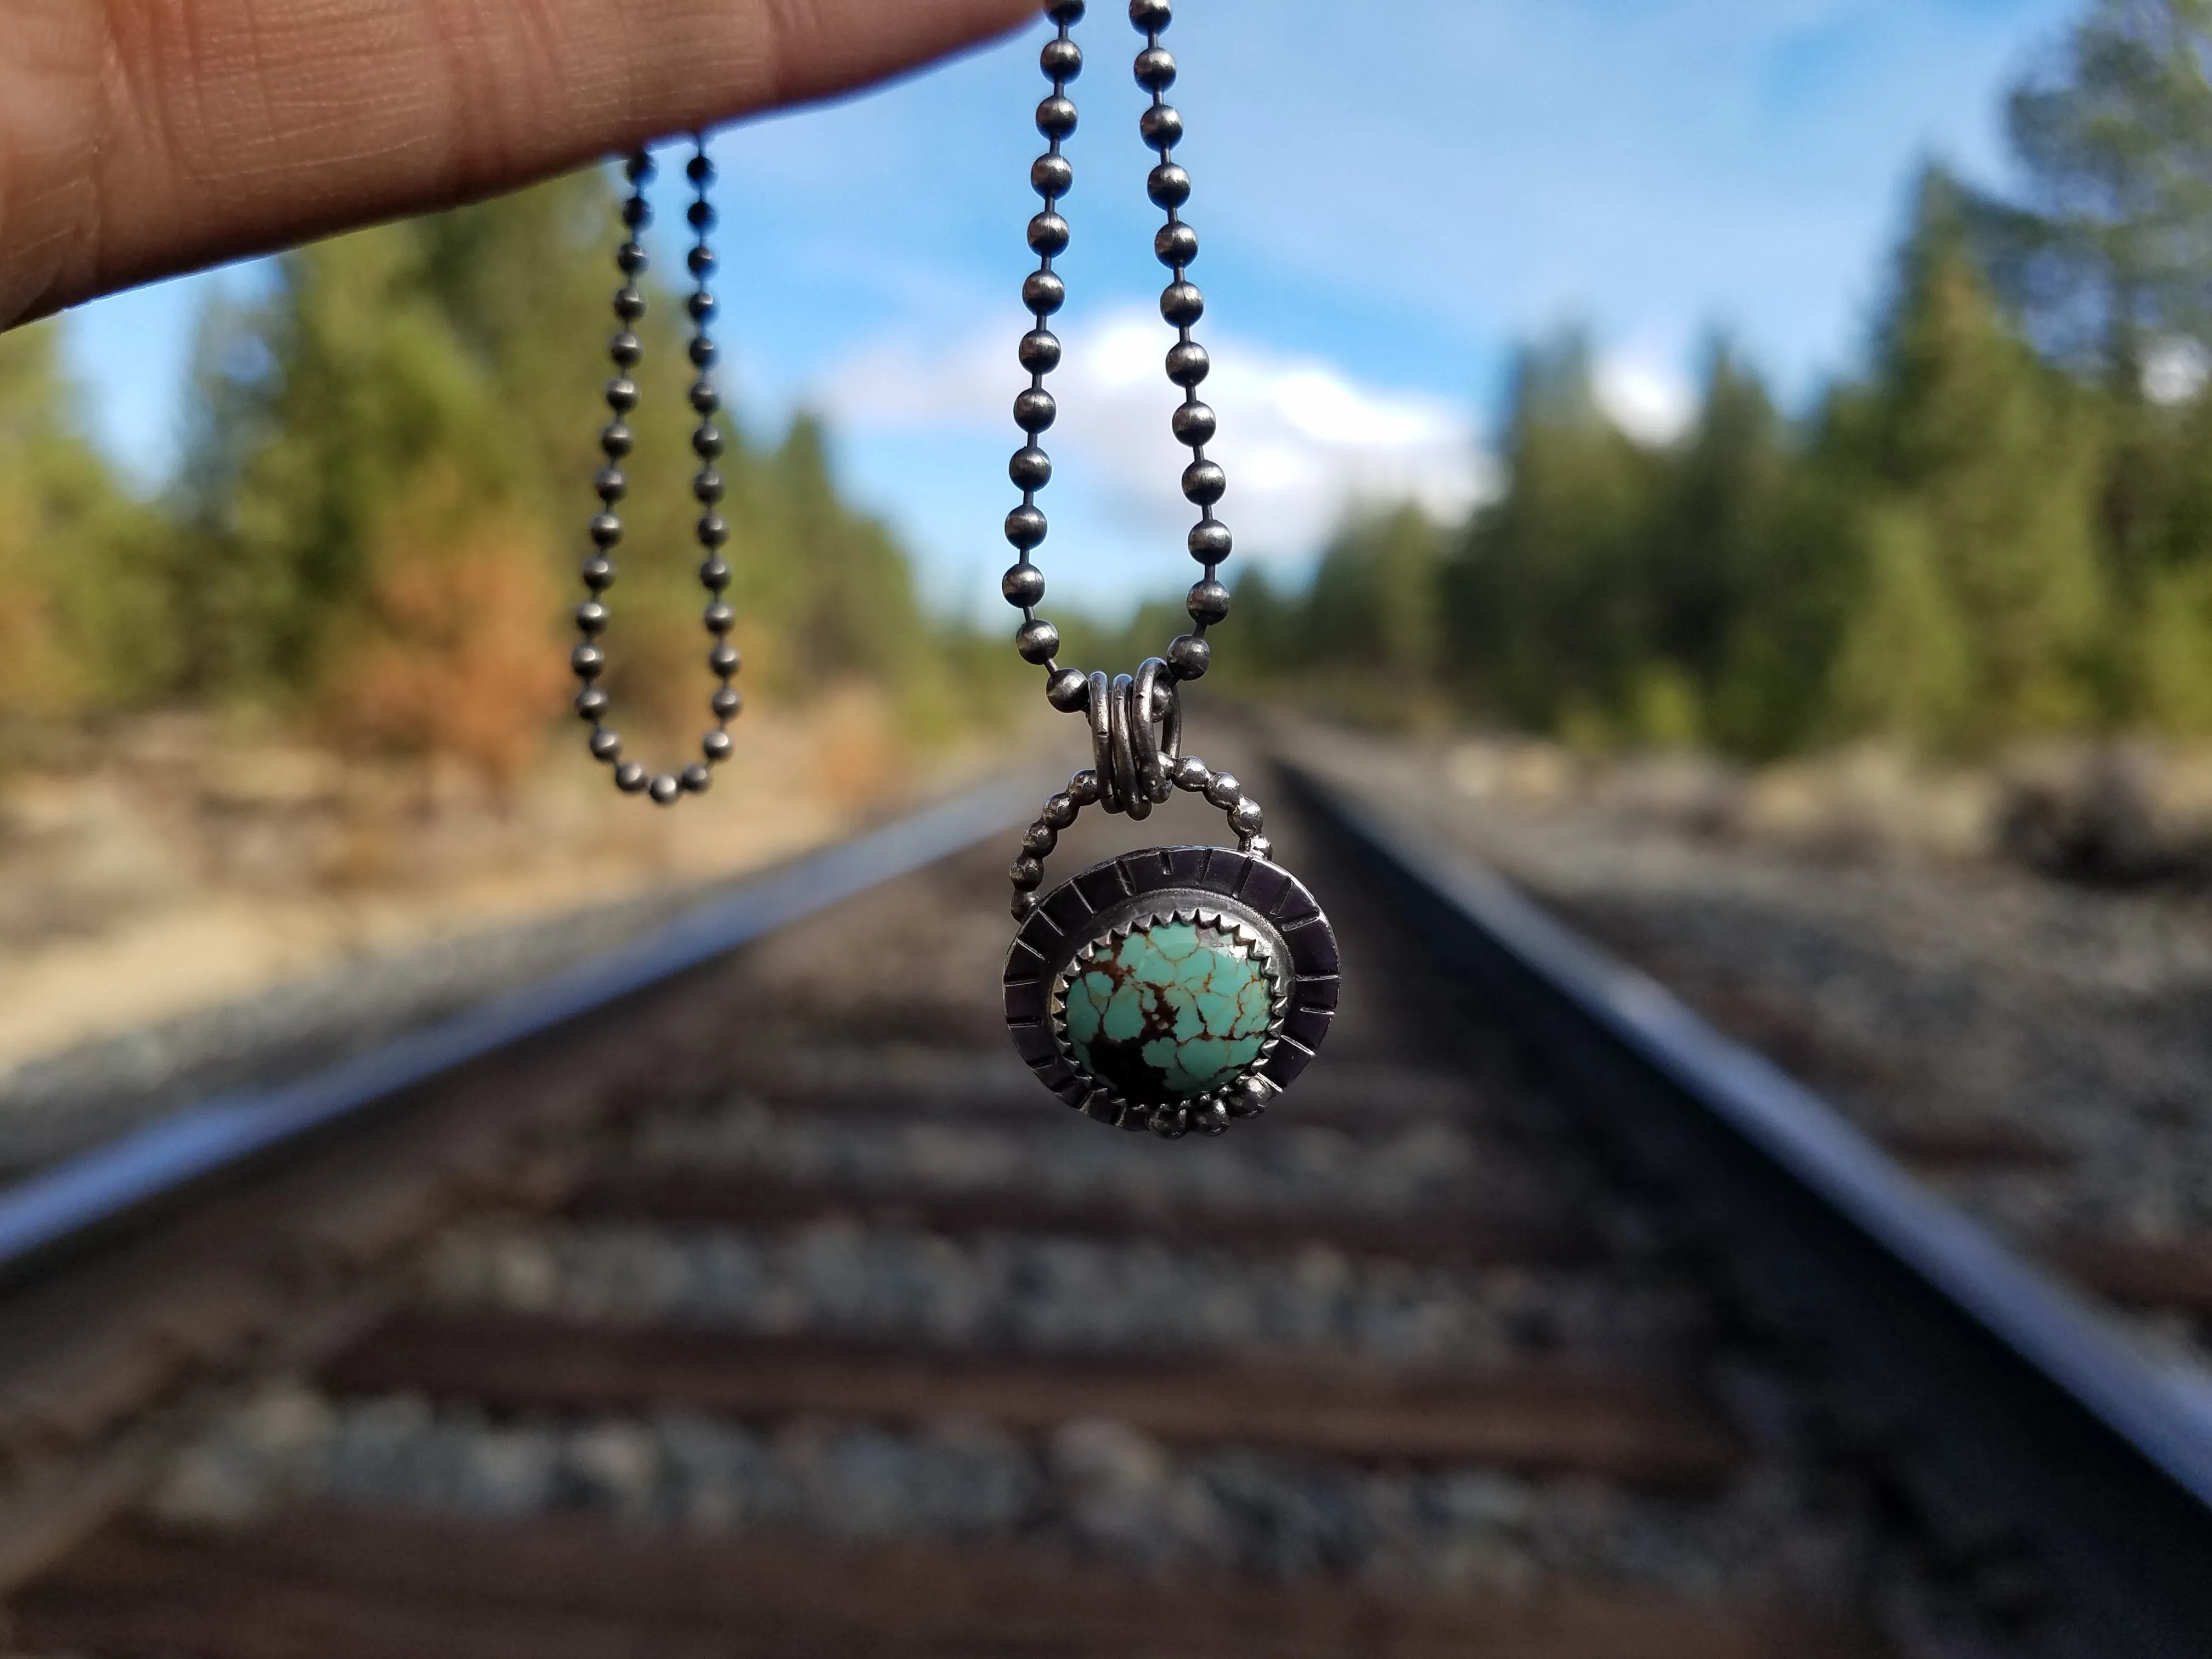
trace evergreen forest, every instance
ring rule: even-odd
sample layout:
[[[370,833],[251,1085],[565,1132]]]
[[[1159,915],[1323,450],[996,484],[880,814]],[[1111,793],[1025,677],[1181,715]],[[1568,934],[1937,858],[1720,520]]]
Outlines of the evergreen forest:
[[[2008,100],[2017,189],[1987,192],[1930,163],[1921,174],[1863,362],[1801,412],[1779,409],[1756,366],[1721,338],[1709,348],[1697,417],[1674,442],[1641,443],[1608,418],[1595,395],[1590,343],[1573,333],[1528,345],[1513,368],[1498,442],[1499,489],[1465,525],[1387,507],[1346,524],[1302,590],[1231,566],[1237,601],[1216,678],[1224,690],[1285,687],[1352,719],[1501,724],[1594,747],[1697,744],[1756,759],[1878,735],[1931,755],[1970,756],[2049,733],[2212,732],[2212,0],[2097,0]],[[566,701],[562,625],[596,452],[588,419],[605,366],[572,348],[607,331],[609,182],[590,173],[486,204],[332,240],[287,255],[265,300],[211,310],[200,330],[185,465],[158,499],[136,497],[80,435],[51,324],[0,334],[0,686],[11,715],[1,762],[64,730],[161,704],[266,708],[342,749],[457,756],[496,781],[529,764]],[[747,688],[788,698],[855,678],[889,686],[917,733],[1003,705],[1012,652],[926,616],[901,547],[837,490],[819,427],[804,418],[770,442],[732,418],[726,472]],[[689,728],[701,680],[681,395],[680,304],[651,312],[612,689],[631,720]],[[1177,620],[1154,609],[1131,637],[1157,642]]]

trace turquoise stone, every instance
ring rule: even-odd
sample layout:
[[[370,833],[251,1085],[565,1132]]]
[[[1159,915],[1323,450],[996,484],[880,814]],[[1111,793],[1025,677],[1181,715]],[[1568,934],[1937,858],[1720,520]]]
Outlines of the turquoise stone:
[[[1139,1102],[1194,1098],[1225,1085],[1259,1058],[1272,1021],[1272,997],[1263,961],[1221,928],[1185,922],[1150,922],[1130,933],[1110,955],[1095,957],[1066,985],[1066,1032],[1069,1045],[1083,1068],[1128,1099]]]

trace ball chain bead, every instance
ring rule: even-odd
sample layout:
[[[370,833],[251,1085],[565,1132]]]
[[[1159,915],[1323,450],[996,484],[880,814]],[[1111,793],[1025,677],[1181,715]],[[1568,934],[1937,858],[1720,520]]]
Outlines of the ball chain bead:
[[[582,579],[587,587],[596,592],[604,591],[614,584],[616,577],[616,569],[611,561],[602,556],[596,556],[585,561],[581,571]]]
[[[574,622],[580,630],[589,635],[595,635],[604,631],[608,623],[609,615],[605,606],[596,601],[587,601],[579,605],[574,613]]]
[[[1147,195],[1154,204],[1164,209],[1179,209],[1189,200],[1192,186],[1188,172],[1178,164],[1165,161],[1153,168],[1147,178]]]
[[[1064,140],[1075,131],[1078,125],[1078,111],[1073,102],[1063,95],[1055,94],[1041,100],[1036,111],[1036,125],[1039,132],[1050,138]]]
[[[1048,823],[1040,821],[1032,824],[1025,834],[1022,843],[1025,851],[1041,859],[1049,855],[1057,847],[1058,831]]]
[[[710,467],[703,469],[695,476],[693,485],[694,496],[703,504],[712,505],[720,501],[725,492],[725,482],[718,471]]]
[[[647,775],[641,765],[635,762],[623,762],[615,770],[614,780],[618,788],[628,793],[635,793],[644,789],[647,783]]]
[[[1100,799],[1102,792],[1100,782],[1095,770],[1085,769],[1076,773],[1071,779],[1067,793],[1072,799],[1080,805],[1093,805]]]
[[[1033,505],[1025,505],[1012,509],[1005,521],[1004,532],[1007,542],[1025,552],[1039,544],[1046,538],[1048,529],[1046,515]]]
[[[733,625],[735,614],[732,607],[725,602],[717,601],[707,607],[702,615],[702,623],[709,632],[718,636],[726,635]]]
[[[711,786],[712,775],[708,765],[699,763],[692,763],[684,767],[679,775],[680,785],[687,793],[705,793]]]
[[[681,793],[681,783],[678,777],[672,774],[664,773],[654,776],[648,786],[648,795],[655,804],[665,806],[672,804]]]
[[[1232,773],[1224,770],[1214,775],[1204,791],[1206,799],[1211,804],[1225,811],[1234,808],[1243,797],[1242,783]]]
[[[1079,76],[1084,60],[1080,47],[1072,40],[1054,40],[1045,43],[1040,55],[1040,65],[1045,75],[1057,82],[1073,81]]]
[[[1176,77],[1176,66],[1172,54],[1164,48],[1154,46],[1139,53],[1134,64],[1135,79],[1139,86],[1157,94],[1163,94],[1174,84]]]
[[[1041,489],[1049,483],[1053,471],[1051,460],[1044,450],[1036,445],[1029,445],[1016,452],[1009,463],[1009,475],[1014,484],[1026,491]]]
[[[1027,309],[1041,316],[1056,313],[1065,303],[1066,294],[1064,281],[1052,272],[1040,270],[1032,273],[1025,279],[1023,289],[1023,301]]]
[[[1194,342],[1180,342],[1170,349],[1166,361],[1166,374],[1171,382],[1186,389],[1193,388],[1206,380],[1210,371],[1210,356],[1206,349]]]
[[[701,517],[695,528],[696,537],[703,547],[715,550],[726,544],[728,537],[727,521],[718,513],[709,513]]]
[[[734,750],[734,742],[728,732],[720,730],[708,732],[702,738],[702,751],[709,762],[718,763],[727,760]]]
[[[717,717],[725,720],[733,718],[740,713],[743,706],[743,694],[733,687],[725,685],[718,689],[710,697],[710,708]]]
[[[626,284],[616,291],[613,300],[613,308],[617,317],[627,322],[636,320],[643,316],[647,308],[646,300],[639,289],[633,285]]]
[[[1018,608],[1034,606],[1044,595],[1046,584],[1042,571],[1034,564],[1024,562],[1011,566],[1002,577],[1001,587],[1002,594],[1008,603]]]
[[[1185,131],[1179,112],[1171,106],[1164,104],[1157,104],[1143,112],[1139,123],[1140,136],[1148,147],[1164,152],[1170,150],[1182,139]]]
[[[1039,821],[1054,831],[1067,829],[1076,822],[1079,815],[1079,804],[1072,793],[1063,793],[1052,796],[1044,805]]]
[[[607,712],[611,705],[611,699],[604,690],[592,685],[580,692],[574,700],[575,711],[581,719],[595,722]]]
[[[1081,20],[1085,11],[1085,0],[1056,0],[1046,8],[1046,15],[1052,21],[1063,25],[1071,25]]]
[[[1018,652],[1025,661],[1039,666],[1049,663],[1060,649],[1060,637],[1058,629],[1048,621],[1038,619],[1026,623],[1017,631],[1016,639]]]
[[[1050,373],[1061,362],[1062,349],[1057,337],[1048,330],[1040,327],[1025,333],[1019,345],[1018,359],[1023,368],[1033,373]]]
[[[1024,430],[1035,434],[1048,428],[1056,416],[1056,402],[1050,393],[1041,389],[1032,388],[1022,392],[1015,400],[1014,411],[1016,422]]]
[[[604,653],[595,645],[581,644],[573,649],[571,659],[572,672],[578,677],[587,680],[594,678],[604,670],[605,660]]]
[[[634,446],[634,436],[629,428],[623,422],[618,421],[608,423],[601,431],[599,441],[602,450],[612,459],[628,456]]]
[[[1156,33],[1166,29],[1171,19],[1171,0],[1130,0],[1128,9],[1132,24],[1141,32]]]
[[[1041,860],[1032,854],[1025,852],[1014,860],[1010,868],[1010,876],[1012,885],[1018,890],[1033,890],[1042,884],[1043,872]]]
[[[616,257],[618,267],[627,275],[636,275],[647,268],[649,262],[641,247],[634,240],[627,240],[618,247]]]
[[[599,470],[594,478],[594,489],[602,499],[610,505],[623,497],[627,494],[628,482],[626,476],[619,468],[611,466]]]
[[[1193,400],[1178,406],[1170,420],[1174,434],[1182,443],[1194,447],[1202,446],[1216,436],[1217,421],[1214,411],[1206,404]]]
[[[737,648],[723,642],[713,648],[708,654],[708,662],[710,670],[719,677],[726,678],[736,674],[741,665],[740,653]]]
[[[1053,708],[1062,713],[1078,712],[1087,705],[1089,692],[1088,677],[1080,669],[1063,668],[1053,673],[1048,682],[1047,698]]]
[[[1027,228],[1027,242],[1032,251],[1047,257],[1057,256],[1068,247],[1071,236],[1070,228],[1065,218],[1056,213],[1043,212],[1033,216]]]
[[[710,556],[699,566],[698,577],[703,586],[712,592],[718,593],[726,589],[732,579],[732,572],[726,562],[718,556]]]
[[[1182,492],[1187,500],[1196,505],[1210,507],[1220,501],[1225,493],[1226,483],[1224,471],[1218,465],[1209,460],[1195,461],[1185,470],[1181,481]]]
[[[1156,257],[1161,264],[1176,268],[1184,267],[1196,259],[1199,251],[1199,238],[1194,228],[1185,222],[1179,221],[1164,226],[1155,234],[1154,247]]]
[[[1162,291],[1159,305],[1164,319],[1178,327],[1186,327],[1194,324],[1203,317],[1205,307],[1202,291],[1194,284],[1186,281],[1170,283]]]
[[[1030,173],[1032,185],[1036,193],[1048,201],[1066,194],[1072,186],[1073,177],[1073,165],[1063,156],[1048,154],[1040,156],[1033,162]]]
[[[723,452],[724,441],[722,434],[714,426],[702,424],[692,434],[692,448],[703,459],[713,459]]]
[[[1172,781],[1176,787],[1187,793],[1203,793],[1212,787],[1214,774],[1201,758],[1194,756],[1185,756],[1176,763],[1172,776]]]
[[[589,525],[589,532],[594,544],[602,549],[618,544],[623,534],[623,526],[619,518],[611,514],[604,513],[593,516]]]
[[[590,738],[588,746],[592,757],[604,763],[611,763],[619,757],[623,745],[620,735],[611,729],[603,728],[594,732]]]
[[[1217,564],[1229,557],[1233,549],[1233,538],[1228,527],[1218,520],[1209,518],[1194,526],[1187,538],[1187,545],[1193,557],[1202,563]]]
[[[694,411],[702,414],[712,414],[720,408],[720,397],[709,381],[700,380],[693,383],[689,391],[689,398]]]
[[[1230,825],[1242,836],[1255,836],[1264,826],[1264,813],[1258,803],[1247,797],[1240,799],[1229,811]]]
[[[1192,586],[1187,599],[1188,613],[1198,623],[1210,626],[1225,620],[1231,608],[1231,595],[1226,586],[1217,580],[1207,579]]]
[[[609,351],[611,358],[625,370],[633,367],[642,358],[642,346],[637,336],[625,328],[614,335],[610,343]]]
[[[608,381],[604,399],[612,410],[626,413],[636,405],[639,397],[638,388],[634,381],[626,376],[618,376]]]

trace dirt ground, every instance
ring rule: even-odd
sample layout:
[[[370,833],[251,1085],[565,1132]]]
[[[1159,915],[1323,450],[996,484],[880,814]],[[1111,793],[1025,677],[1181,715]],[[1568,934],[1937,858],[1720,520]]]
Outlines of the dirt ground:
[[[826,699],[802,717],[747,720],[738,748],[708,794],[665,810],[613,791],[601,769],[564,744],[503,795],[458,769],[356,763],[185,715],[139,722],[94,765],[0,780],[0,1171],[38,1163],[125,1127],[195,1090],[250,1080],[254,1060],[284,1066],[445,1011],[647,927],[718,883],[835,839],[985,771],[1027,739],[1002,734],[917,760],[878,699],[860,690]]]

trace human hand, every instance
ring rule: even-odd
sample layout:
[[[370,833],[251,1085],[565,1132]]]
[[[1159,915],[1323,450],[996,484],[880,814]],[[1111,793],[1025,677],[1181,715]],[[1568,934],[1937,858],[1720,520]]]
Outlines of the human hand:
[[[1036,0],[0,0],[0,327],[122,287],[382,219],[490,195],[653,137],[864,85],[1015,25],[1036,12]]]

